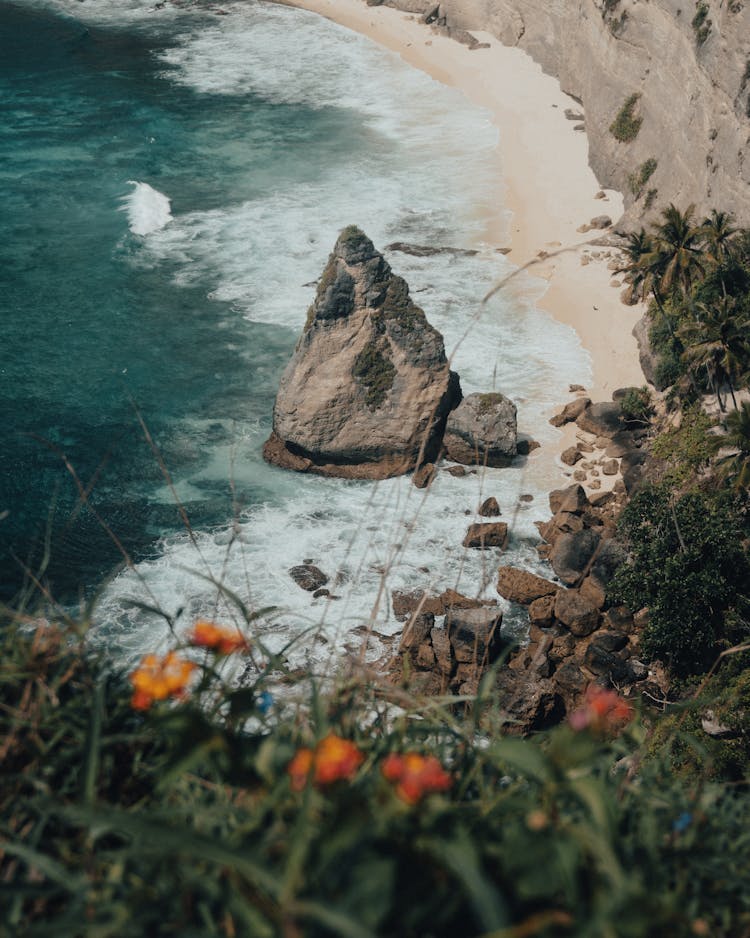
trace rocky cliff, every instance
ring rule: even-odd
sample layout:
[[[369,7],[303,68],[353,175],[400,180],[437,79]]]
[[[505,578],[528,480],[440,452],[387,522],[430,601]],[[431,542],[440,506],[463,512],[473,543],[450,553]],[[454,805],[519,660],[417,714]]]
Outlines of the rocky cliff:
[[[274,409],[273,432],[264,449],[264,458],[281,467],[351,478],[382,478],[403,473],[436,458],[442,440],[447,414],[461,401],[457,376],[449,371],[442,338],[410,298],[406,282],[392,272],[387,262],[360,230],[352,226],[342,231],[323,273],[302,334],[281,381]]]
[[[632,226],[642,218],[651,218],[671,201],[683,209],[693,202],[702,216],[712,208],[734,212],[739,223],[750,227],[750,2],[746,0],[590,0],[440,0],[439,8],[434,0],[389,0],[389,5],[424,14],[441,29],[490,31],[505,44],[522,47],[548,72],[558,78],[564,91],[582,103],[590,146],[590,163],[601,183],[625,193],[626,223]]]

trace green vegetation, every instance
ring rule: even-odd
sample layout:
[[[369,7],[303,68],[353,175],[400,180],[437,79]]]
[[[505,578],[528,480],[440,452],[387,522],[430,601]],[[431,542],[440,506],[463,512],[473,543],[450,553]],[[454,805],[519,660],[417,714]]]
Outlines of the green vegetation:
[[[480,394],[477,410],[478,414],[483,415],[487,414],[495,407],[501,403],[504,399],[502,394],[495,392],[488,393]]]
[[[614,137],[621,142],[632,142],[638,135],[643,119],[640,115],[636,114],[638,103],[641,97],[640,93],[634,93],[625,101],[609,128]]]
[[[387,341],[378,342],[371,340],[364,347],[355,360],[352,375],[366,388],[366,400],[369,407],[376,410],[385,400],[392,387],[396,372],[393,364],[387,354]]]
[[[664,477],[673,487],[680,488],[707,467],[715,450],[715,437],[711,437],[708,432],[714,422],[698,405],[694,404],[683,409],[679,427],[669,429],[660,434],[652,443],[652,452],[656,457],[665,461],[668,466]]]
[[[646,385],[639,388],[633,388],[629,389],[621,401],[621,407],[622,413],[626,421],[630,424],[635,424],[648,425],[650,418],[654,412],[650,391]]]
[[[750,802],[744,789],[718,782],[701,766],[683,782],[662,754],[692,743],[682,727],[664,735],[659,752],[648,751],[645,724],[612,692],[598,691],[569,724],[530,740],[508,738],[486,681],[468,717],[457,716],[455,702],[419,702],[395,687],[341,677],[326,693],[298,687],[279,693],[284,661],[268,654],[241,615],[231,644],[254,665],[252,681],[239,689],[221,678],[227,656],[196,633],[174,652],[184,664],[191,656],[190,683],[161,696],[156,669],[146,681],[143,666],[131,677],[146,700],[131,699],[126,676],[106,673],[64,629],[43,625],[29,635],[7,620],[2,626],[0,739],[3,755],[0,933],[14,935],[138,938],[142,935],[397,938],[495,935],[581,938],[708,935],[729,938],[750,928],[745,872],[750,861]]]
[[[728,635],[726,614],[729,610],[748,611],[748,592],[750,585],[750,565],[742,546],[744,534],[741,522],[728,498],[693,491],[679,496],[667,482],[644,489],[636,494],[621,516],[620,531],[630,552],[630,562],[617,573],[612,589],[612,597],[631,606],[648,606],[650,618],[643,634],[643,650],[647,656],[662,659],[677,673],[699,673],[712,663],[726,640],[733,643],[738,636]]]
[[[655,203],[658,193],[658,188],[650,188],[647,192],[646,197],[644,201],[644,209],[647,211],[651,209]]]
[[[696,4],[696,12],[691,22],[695,35],[696,43],[699,47],[703,45],[709,37],[712,26],[712,22],[708,17],[710,10],[708,4],[703,0],[699,0]]]
[[[643,193],[646,185],[657,168],[658,163],[655,158],[649,158],[640,166],[638,170],[630,175],[628,180],[630,191],[636,199],[639,199]]]

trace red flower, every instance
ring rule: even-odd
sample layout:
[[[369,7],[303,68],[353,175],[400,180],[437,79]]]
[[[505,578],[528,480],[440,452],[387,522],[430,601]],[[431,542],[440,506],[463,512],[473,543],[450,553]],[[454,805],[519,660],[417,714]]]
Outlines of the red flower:
[[[401,755],[391,752],[382,763],[381,771],[385,778],[394,784],[397,796],[411,806],[420,801],[423,796],[431,792],[444,791],[449,789],[452,783],[450,775],[445,772],[437,758],[433,756],[424,756],[412,752]]]
[[[583,706],[573,712],[569,718],[570,725],[577,731],[588,728],[598,732],[617,732],[633,719],[634,710],[617,692],[592,685],[588,685]]]
[[[298,791],[304,789],[310,776],[316,785],[325,786],[340,780],[351,780],[364,759],[363,753],[352,743],[333,734],[329,734],[318,743],[314,750],[304,748],[297,751],[287,768],[293,790]]]
[[[247,639],[235,628],[227,628],[205,620],[197,621],[188,636],[189,643],[196,647],[204,647],[214,650],[217,654],[226,655],[239,651],[246,651],[249,646]]]

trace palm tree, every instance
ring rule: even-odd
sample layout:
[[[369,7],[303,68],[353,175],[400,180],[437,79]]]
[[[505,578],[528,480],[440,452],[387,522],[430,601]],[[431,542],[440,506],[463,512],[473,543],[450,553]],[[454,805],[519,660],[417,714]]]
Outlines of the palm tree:
[[[727,384],[736,411],[735,382],[744,372],[750,359],[750,344],[748,340],[748,323],[737,308],[737,303],[731,298],[725,297],[719,306],[715,307],[699,304],[701,316],[697,321],[686,323],[680,330],[680,337],[686,347],[682,357],[693,371],[704,370],[710,386],[716,394],[721,411],[725,409],[721,394],[722,385]]]
[[[624,262],[614,272],[618,274],[625,274],[625,280],[630,284],[632,296],[635,301],[644,300],[651,289],[650,277],[643,263],[643,258],[653,252],[653,239],[642,226],[640,231],[626,233],[626,243],[621,249],[625,257]]]
[[[702,235],[705,241],[707,254],[711,261],[720,267],[733,256],[733,237],[740,229],[732,226],[733,214],[713,209],[710,216],[705,219],[701,226]]]
[[[727,420],[727,435],[716,439],[716,448],[730,447],[735,451],[720,459],[719,464],[721,473],[725,478],[732,479],[734,488],[746,493],[750,492],[750,402],[743,402],[740,408],[728,415]]]
[[[702,227],[693,225],[694,205],[690,205],[683,214],[672,203],[662,211],[663,222],[656,226],[656,256],[650,262],[653,270],[661,276],[659,287],[664,293],[673,294],[680,290],[686,299],[691,302],[692,286],[696,274],[703,274],[705,270],[705,250]]]

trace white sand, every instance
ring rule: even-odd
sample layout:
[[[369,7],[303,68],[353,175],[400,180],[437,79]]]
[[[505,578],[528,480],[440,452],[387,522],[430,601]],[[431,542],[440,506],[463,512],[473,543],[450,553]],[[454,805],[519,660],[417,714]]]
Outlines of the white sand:
[[[479,41],[489,43],[491,48],[472,51],[452,39],[436,34],[416,17],[385,7],[369,7],[361,0],[294,0],[291,4],[320,14],[399,53],[404,60],[442,82],[460,89],[470,101],[488,109],[500,132],[499,167],[505,190],[499,194],[497,210],[488,204],[484,240],[492,246],[513,248],[508,259],[520,267],[543,251],[552,252],[597,237],[601,232],[579,233],[575,230],[595,216],[607,214],[616,222],[622,211],[622,196],[610,190],[605,201],[594,198],[600,188],[588,162],[588,143],[585,133],[573,129],[576,123],[565,118],[564,108],[581,109],[524,51],[506,47],[488,33],[473,32]],[[530,269],[534,274],[549,280],[549,287],[540,305],[558,320],[574,327],[593,362],[593,384],[587,391],[594,400],[607,400],[615,388],[644,383],[631,330],[642,313],[641,307],[627,307],[619,301],[620,290],[611,286],[612,272],[607,269],[607,260],[595,260],[582,267],[578,251],[548,258]],[[506,210],[513,211],[509,232]],[[604,248],[592,247],[590,251],[605,252]]]

